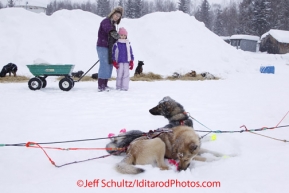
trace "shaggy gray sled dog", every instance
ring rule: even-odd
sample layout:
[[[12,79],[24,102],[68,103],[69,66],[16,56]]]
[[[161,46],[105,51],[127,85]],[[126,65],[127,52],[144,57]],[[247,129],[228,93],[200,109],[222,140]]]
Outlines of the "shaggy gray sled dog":
[[[168,119],[169,123],[169,124],[164,126],[164,128],[172,128],[176,126],[183,125],[190,126],[188,127],[193,127],[193,123],[192,119],[189,118],[182,105],[171,98],[167,96],[168,97],[165,97],[160,101],[158,105],[149,110],[149,112],[153,115],[159,115],[163,116]]]

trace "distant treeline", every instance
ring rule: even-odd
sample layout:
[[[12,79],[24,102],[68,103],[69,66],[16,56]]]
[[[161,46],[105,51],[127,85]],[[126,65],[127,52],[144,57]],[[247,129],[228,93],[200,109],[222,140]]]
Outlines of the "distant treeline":
[[[155,12],[167,12],[179,10],[190,15],[194,15],[197,20],[204,22],[205,26],[218,35],[223,36],[230,36],[234,34],[241,34],[256,35],[260,36],[271,29],[289,30],[289,0],[244,0],[239,3],[233,2],[223,8],[220,4],[214,4],[210,5],[207,0],[199,0],[199,2],[192,0],[179,0],[177,3],[172,0],[156,0],[152,1],[144,0],[100,0],[88,1],[80,3],[73,3],[69,0],[55,0],[48,4],[46,14],[51,15],[55,12],[62,9],[66,9],[70,10],[77,9],[88,11],[103,17],[109,14],[112,9],[118,5],[124,7],[125,12],[123,18],[139,18],[147,14]],[[8,0],[6,5],[13,6],[13,0]],[[0,1],[0,8],[4,7]]]

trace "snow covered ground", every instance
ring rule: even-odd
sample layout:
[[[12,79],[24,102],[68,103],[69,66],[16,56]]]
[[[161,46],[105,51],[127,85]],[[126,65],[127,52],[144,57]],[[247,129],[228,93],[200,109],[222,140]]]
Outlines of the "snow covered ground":
[[[1,103],[0,113],[1,127],[0,144],[8,144],[32,142],[47,142],[106,137],[109,132],[118,133],[122,128],[148,131],[164,126],[168,122],[162,117],[153,116],[147,111],[156,105],[164,96],[169,96],[181,103],[194,118],[213,130],[241,130],[240,126],[245,125],[250,129],[289,124],[289,115],[285,116],[289,109],[288,91],[289,71],[289,55],[269,55],[261,53],[250,53],[239,51],[228,45],[193,18],[179,12],[172,13],[155,13],[136,20],[123,19],[121,26],[127,27],[136,60],[145,60],[144,72],[150,71],[164,75],[170,75],[174,72],[187,72],[194,69],[198,73],[206,71],[221,77],[219,81],[178,81],[130,82],[130,88],[128,92],[114,90],[102,93],[97,92],[97,82],[78,82],[70,92],[62,92],[58,87],[58,82],[49,76],[47,88],[36,91],[29,90],[27,83],[10,83],[0,84],[0,98]],[[119,174],[112,167],[123,158],[112,156],[58,168],[52,165],[40,149],[21,147],[0,147],[0,170],[0,191],[4,193],[28,192],[32,193],[65,192],[73,193],[84,192],[145,192],[149,191],[174,192],[222,192],[253,193],[286,192],[288,188],[289,168],[289,144],[248,133],[236,133],[232,134],[217,134],[216,141],[203,141],[203,147],[227,154],[236,154],[235,157],[223,158],[217,161],[208,163],[194,162],[188,170],[176,173],[174,166],[170,171],[162,171],[150,165],[142,166],[147,172],[136,176]],[[0,61],[2,65],[12,61],[19,66],[19,74],[32,76],[25,65],[40,59],[52,63],[71,63],[76,65],[75,70],[87,70],[97,59],[95,48],[98,25],[102,18],[82,11],[59,11],[50,17],[33,13],[20,9],[0,9]],[[106,155],[105,150],[65,151],[47,149],[47,153],[57,165]],[[133,181],[146,181],[164,183],[169,180],[183,182],[184,187],[148,187],[144,188],[136,187],[102,187],[106,185],[112,185],[110,181],[122,182],[122,180]],[[93,141],[48,145],[54,147],[85,147],[104,148],[108,139]],[[289,129],[285,127],[258,133],[276,138],[289,140]],[[221,186],[212,188],[192,188],[185,186],[187,181],[211,182],[218,181]],[[275,65],[275,74],[260,74],[259,67]],[[95,187],[79,187],[80,181],[90,181]],[[207,129],[194,120],[194,127],[197,131]],[[109,86],[114,86],[116,81],[111,81]],[[98,185],[91,182],[100,180]],[[96,67],[92,73],[97,72]]]

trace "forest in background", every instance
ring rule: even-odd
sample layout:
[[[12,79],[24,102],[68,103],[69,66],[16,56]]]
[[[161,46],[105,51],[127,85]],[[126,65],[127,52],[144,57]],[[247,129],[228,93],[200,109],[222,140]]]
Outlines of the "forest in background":
[[[115,6],[123,6],[125,11],[123,18],[139,18],[147,14],[155,12],[169,12],[179,10],[194,17],[198,20],[204,23],[208,29],[220,36],[230,36],[236,34],[243,34],[260,36],[271,29],[289,30],[289,0],[245,0],[238,2],[233,1],[225,6],[218,4],[212,4],[211,6],[207,0],[178,0],[177,2],[172,0],[156,0],[152,1],[146,0],[90,0],[79,3],[73,3],[69,0],[54,0],[47,5],[46,15],[50,15],[59,10],[65,9],[69,10],[78,9],[85,11],[91,12],[102,17],[106,17]],[[17,0],[7,0],[7,4],[3,5],[0,1],[0,8],[11,7],[17,5]]]

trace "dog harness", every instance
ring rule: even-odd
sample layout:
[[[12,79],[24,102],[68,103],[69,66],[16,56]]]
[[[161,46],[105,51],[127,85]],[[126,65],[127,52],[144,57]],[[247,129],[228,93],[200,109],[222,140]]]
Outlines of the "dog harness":
[[[147,138],[152,139],[158,137],[160,134],[165,133],[172,132],[172,130],[167,128],[159,128],[155,130],[153,130],[155,131],[151,130],[146,134]],[[155,135],[153,134],[158,133]]]

